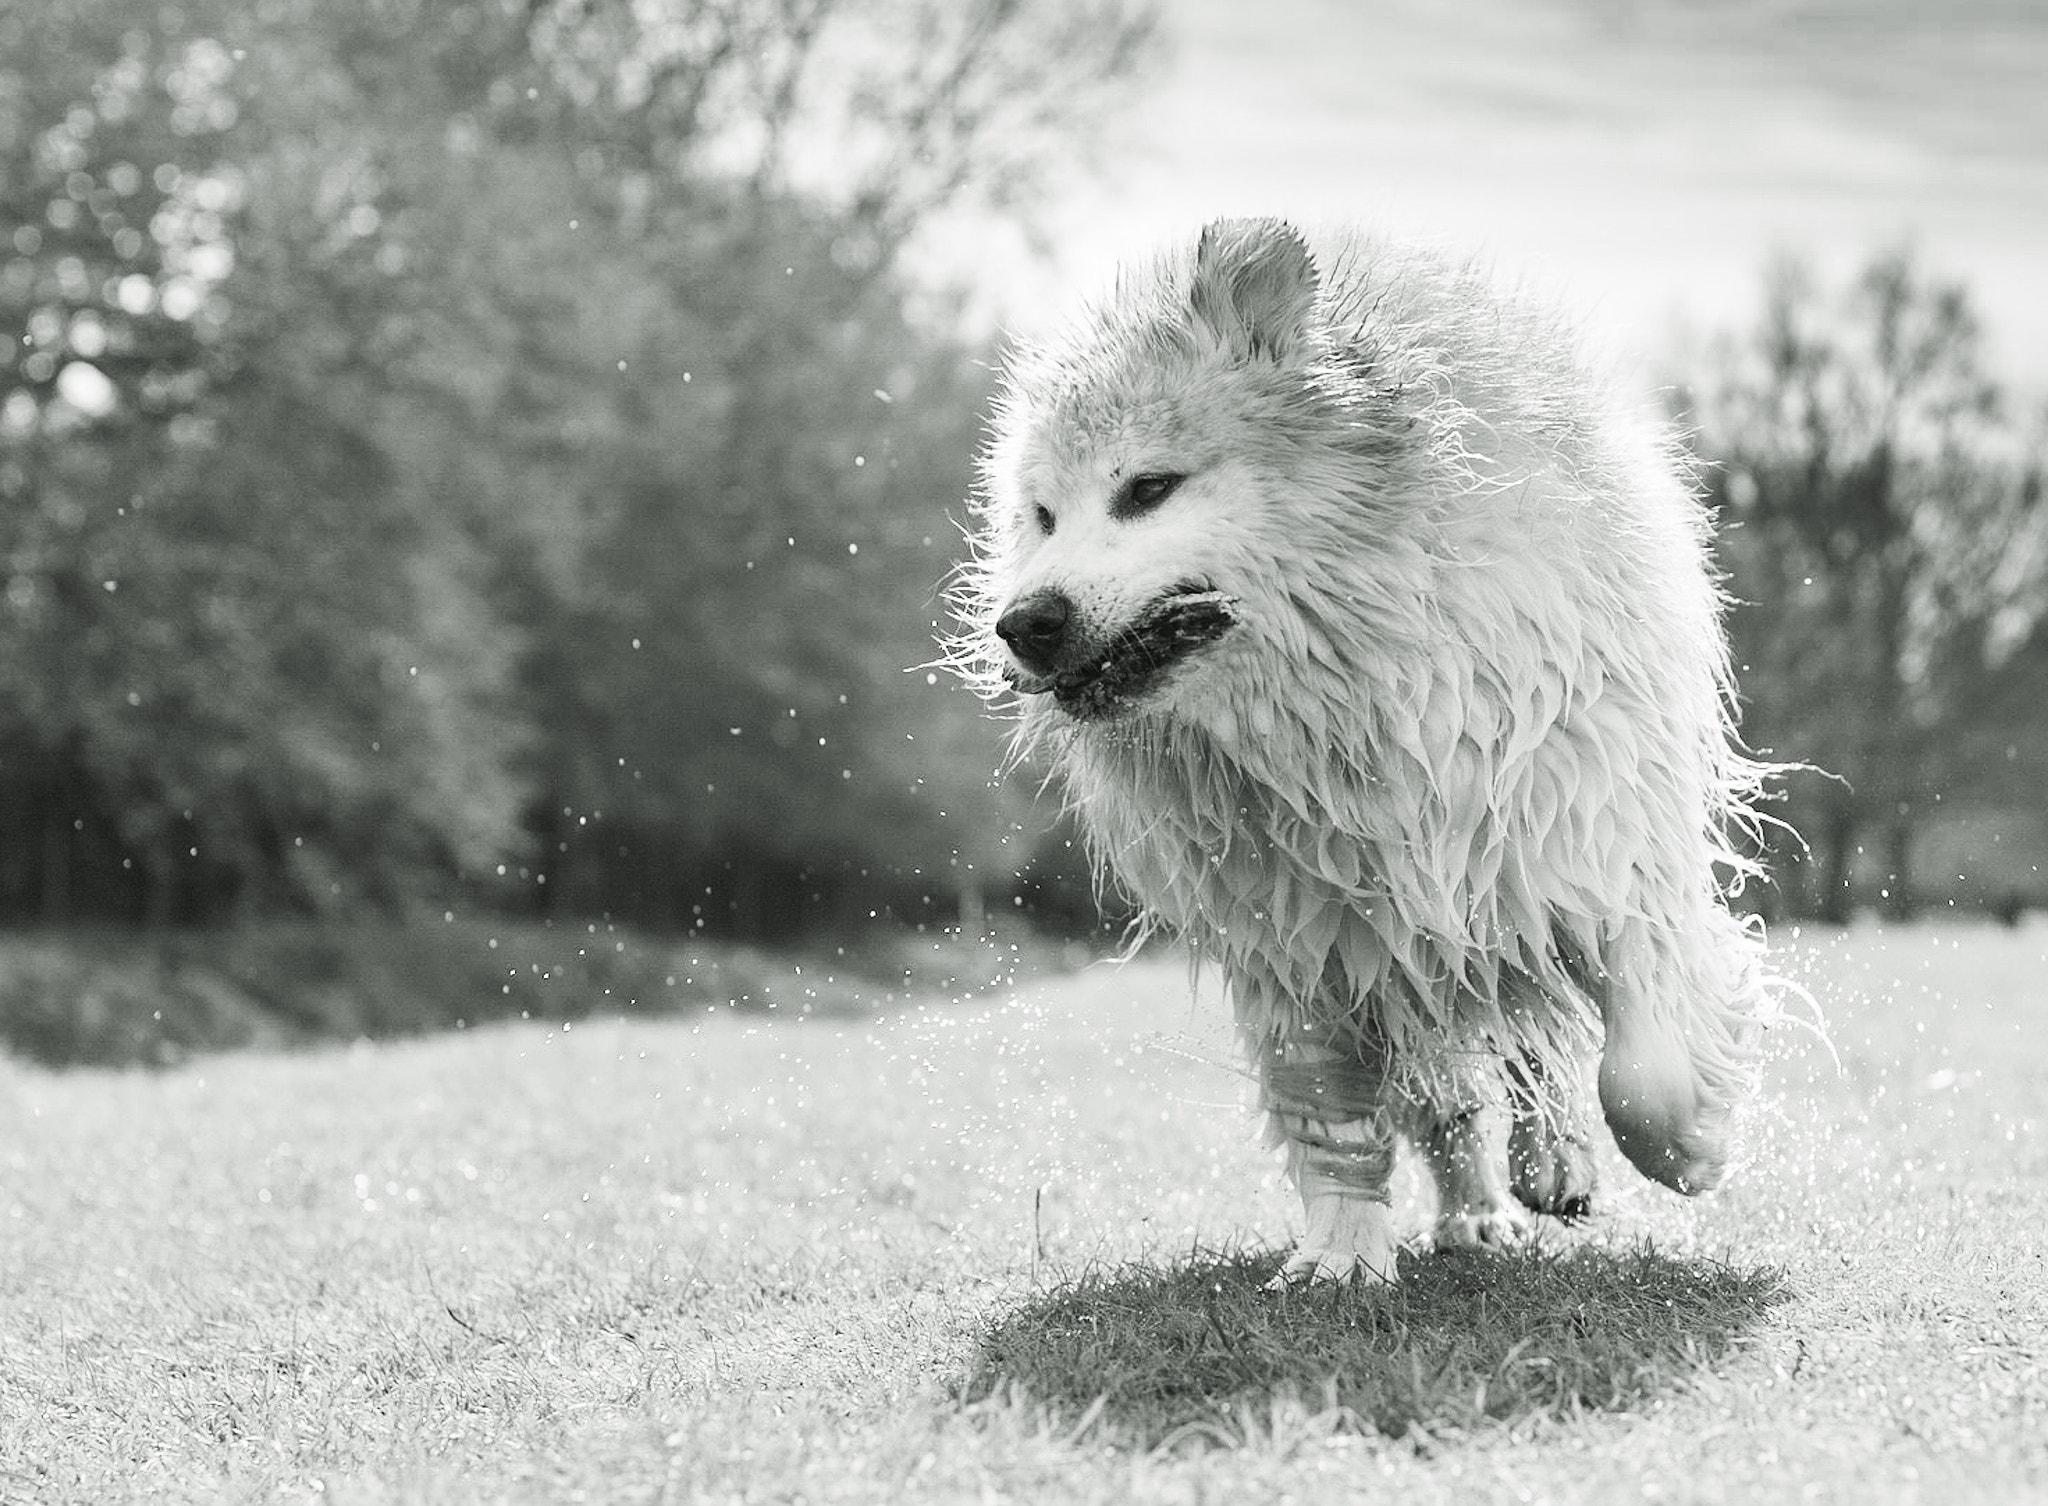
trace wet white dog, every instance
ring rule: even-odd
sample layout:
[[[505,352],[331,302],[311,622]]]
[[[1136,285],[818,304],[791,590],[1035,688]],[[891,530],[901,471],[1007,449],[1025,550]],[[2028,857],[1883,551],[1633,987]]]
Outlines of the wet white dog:
[[[1526,1208],[1568,1217],[1586,1211],[1593,1181],[1584,1070],[1598,1051],[1598,1098],[1620,1147],[1641,1172],[1685,1194],[1711,1189],[1725,1172],[1729,1113],[1746,1089],[1764,1004],[1759,935],[1725,909],[1722,885],[1743,871],[1726,829],[1749,819],[1758,770],[1731,747],[1728,670],[1702,510],[1666,437],[1580,367],[1559,324],[1501,301],[1474,275],[1358,237],[1312,247],[1284,222],[1212,223],[1193,246],[1128,273],[1060,339],[1014,362],[985,459],[977,556],[963,578],[960,657],[988,694],[1020,702],[1019,746],[1051,761],[1109,874],[1222,972],[1307,1221],[1287,1277],[1387,1280],[1396,1266],[1387,1187],[1398,1139],[1413,1140],[1435,1178],[1439,1243],[1499,1243],[1526,1223]],[[1488,1121],[1511,1113],[1505,1166]]]

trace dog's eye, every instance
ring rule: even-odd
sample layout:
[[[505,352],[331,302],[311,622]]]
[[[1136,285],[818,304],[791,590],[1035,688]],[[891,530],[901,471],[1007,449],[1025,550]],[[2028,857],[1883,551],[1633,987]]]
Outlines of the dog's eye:
[[[1173,473],[1146,473],[1134,477],[1124,485],[1112,503],[1112,515],[1122,519],[1132,518],[1153,510],[1166,501],[1185,479],[1184,475]]]
[[[1041,504],[1035,506],[1033,510],[1034,521],[1040,533],[1044,535],[1050,535],[1054,532],[1055,524],[1055,518],[1050,509]]]

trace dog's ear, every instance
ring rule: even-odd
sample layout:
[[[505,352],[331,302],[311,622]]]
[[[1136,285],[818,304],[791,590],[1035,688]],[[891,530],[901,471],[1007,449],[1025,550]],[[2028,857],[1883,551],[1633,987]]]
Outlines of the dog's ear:
[[[1241,355],[1283,362],[1294,356],[1303,345],[1318,284],[1318,273],[1306,243],[1292,225],[1277,219],[1233,219],[1213,221],[1201,231],[1189,301],[1196,319],[1226,345]]]

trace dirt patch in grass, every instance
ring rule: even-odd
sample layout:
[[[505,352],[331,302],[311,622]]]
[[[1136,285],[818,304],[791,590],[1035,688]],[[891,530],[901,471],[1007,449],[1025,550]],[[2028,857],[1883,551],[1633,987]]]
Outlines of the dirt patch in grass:
[[[1647,1245],[1622,1252],[1587,1245],[1561,1254],[1532,1250],[1504,1256],[1459,1252],[1404,1255],[1394,1287],[1264,1289],[1284,1258],[1280,1253],[1201,1253],[1171,1268],[1136,1266],[1082,1275],[1005,1317],[983,1338],[960,1399],[969,1404],[1002,1395],[1044,1407],[1054,1423],[1136,1450],[1203,1442],[1228,1447],[1246,1443],[1278,1402],[1320,1414],[1336,1430],[1436,1441],[1531,1419],[1632,1410],[1678,1387],[1729,1352],[1769,1309],[1791,1296],[1782,1270],[1670,1257]]]

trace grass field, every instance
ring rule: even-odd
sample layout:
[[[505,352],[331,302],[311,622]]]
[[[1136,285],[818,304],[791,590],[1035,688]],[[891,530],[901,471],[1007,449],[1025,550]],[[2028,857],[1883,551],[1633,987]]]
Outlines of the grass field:
[[[1028,983],[1017,998],[911,1008],[868,1022],[747,1017],[505,1026],[377,1047],[199,1058],[169,1073],[56,1072],[0,1063],[0,1501],[1283,1501],[2016,1501],[2048,1495],[2048,933],[1953,926],[1788,939],[1782,964],[1821,999],[1841,1063],[1798,1030],[1781,1033],[1740,1178],[1716,1198],[1687,1205],[1607,1163],[1607,1214],[1503,1259],[1408,1256],[1394,1294],[1258,1292],[1297,1216],[1253,1134],[1213,996],[1190,1002],[1183,967],[1160,958]],[[1426,1208],[1404,1177],[1404,1217],[1419,1229]]]

